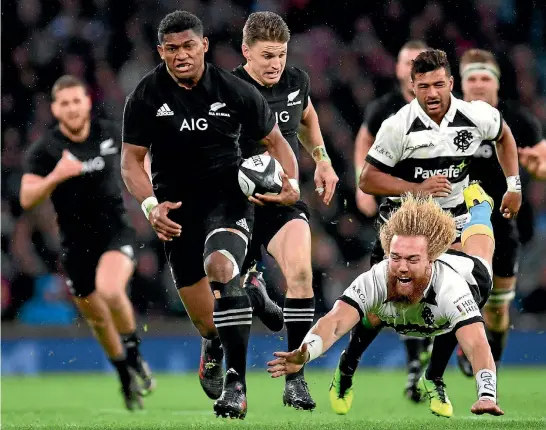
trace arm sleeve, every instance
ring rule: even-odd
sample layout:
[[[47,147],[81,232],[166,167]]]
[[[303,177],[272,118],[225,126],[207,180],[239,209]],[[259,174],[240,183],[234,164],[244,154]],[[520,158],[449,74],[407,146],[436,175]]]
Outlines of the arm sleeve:
[[[246,138],[257,142],[261,140],[269,134],[275,126],[276,122],[275,116],[269,107],[268,103],[258,90],[251,85],[241,80],[244,83],[238,88],[241,102],[241,108],[239,114],[242,127]]]
[[[58,160],[55,160],[52,155],[48,153],[45,142],[41,140],[31,145],[27,151],[23,163],[24,173],[29,173],[45,177],[53,171]]]
[[[149,148],[152,143],[152,136],[150,124],[155,118],[155,115],[143,100],[138,96],[136,92],[134,92],[127,97],[123,115],[122,141],[131,144]]]
[[[365,113],[363,122],[361,127],[366,127],[369,133],[374,137],[376,137],[382,124],[384,120],[384,116],[383,111],[381,104],[378,100],[373,100],[367,107]]]
[[[497,141],[501,134],[503,123],[503,119],[500,111],[487,103],[482,101],[472,101],[471,104],[474,110],[473,118],[477,123],[478,128],[482,136],[482,140],[488,140]]]
[[[483,322],[480,310],[465,281],[461,279],[459,282],[460,286],[453,286],[449,288],[450,293],[443,297],[440,301],[439,305],[442,313],[448,320],[452,331],[455,331],[464,326],[470,324],[477,322]]]
[[[375,268],[372,269],[358,276],[338,299],[352,306],[358,311],[361,318],[377,306],[383,298],[378,289],[374,277]]]
[[[376,138],[366,158],[367,162],[385,173],[390,173],[392,169],[401,159],[403,152],[403,134],[397,120],[397,116],[393,116],[382,123]]]

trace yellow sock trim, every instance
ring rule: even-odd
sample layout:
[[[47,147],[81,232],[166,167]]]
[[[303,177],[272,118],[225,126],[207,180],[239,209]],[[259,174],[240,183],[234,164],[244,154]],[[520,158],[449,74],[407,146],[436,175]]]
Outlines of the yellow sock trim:
[[[491,228],[483,224],[477,224],[471,226],[467,228],[462,232],[461,239],[462,246],[464,246],[466,241],[473,235],[485,235],[489,236],[494,241],[494,236],[493,232]]]

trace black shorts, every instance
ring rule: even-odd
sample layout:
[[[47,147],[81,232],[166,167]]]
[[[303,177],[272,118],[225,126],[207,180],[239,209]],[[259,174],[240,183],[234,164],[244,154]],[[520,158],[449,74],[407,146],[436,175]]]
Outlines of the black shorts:
[[[62,253],[61,260],[65,271],[69,278],[67,282],[71,294],[77,297],[86,297],[94,291],[96,287],[95,282],[97,266],[102,255],[109,251],[117,250],[128,256],[135,264],[137,247],[135,231],[130,226],[126,226],[111,235],[102,235],[98,234],[87,239],[83,239],[75,244],[65,246]]]
[[[400,205],[389,200],[385,200],[379,207],[379,214],[376,223],[377,236],[372,249],[370,263],[372,266],[383,260],[385,255],[379,238],[379,232],[381,225],[385,223],[388,219],[392,211],[400,207]],[[464,224],[468,221],[469,217],[468,211],[464,203],[450,210],[454,217],[455,217],[457,230],[457,237],[453,243],[457,243],[461,240],[460,238]]]
[[[170,267],[174,282],[177,289],[195,284],[201,279],[206,276],[204,268],[204,249],[207,236],[216,230],[228,228],[238,230],[246,236],[249,243],[254,221],[254,207],[240,190],[234,187],[228,187],[223,189],[221,193],[210,194],[203,198],[184,199],[180,208],[169,212],[169,218],[182,226],[181,236],[169,242],[164,242],[165,254]]]
[[[310,216],[309,210],[306,204],[301,200],[290,206],[256,206],[255,213],[254,229],[249,250],[241,273],[245,274],[254,263],[261,260],[261,247],[264,246],[266,250],[268,245],[272,239],[279,231],[283,226],[292,220],[299,219],[309,222]]]
[[[494,211],[491,219],[495,238],[495,249],[493,257],[493,273],[495,276],[508,278],[516,275],[518,270],[520,249],[520,244],[518,231],[515,220],[503,218],[501,212]]]

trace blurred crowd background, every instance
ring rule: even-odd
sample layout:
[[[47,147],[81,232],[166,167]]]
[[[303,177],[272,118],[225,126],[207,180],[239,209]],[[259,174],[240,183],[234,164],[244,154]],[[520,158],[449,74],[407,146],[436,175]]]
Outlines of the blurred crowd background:
[[[163,16],[174,9],[187,9],[202,18],[211,46],[207,59],[229,70],[242,62],[240,51],[242,27],[250,11],[271,10],[284,16],[292,32],[288,62],[307,70],[311,78],[311,98],[316,105],[327,147],[341,180],[335,201],[326,208],[314,194],[313,161],[304,154],[301,160],[302,194],[312,211],[314,286],[320,311],[329,310],[335,299],[359,272],[367,268],[374,231],[373,220],[362,215],[355,206],[354,140],[368,102],[394,88],[396,54],[408,39],[420,39],[447,52],[454,72],[458,71],[458,59],[466,49],[477,47],[494,51],[502,68],[501,97],[517,100],[536,115],[546,131],[546,3],[542,0],[464,0],[442,1],[408,0],[346,0],[334,3],[324,0],[177,0],[10,0],[2,2],[3,44],[2,48],[1,299],[2,319],[28,323],[72,323],[76,315],[68,297],[58,259],[59,241],[56,218],[49,202],[30,212],[22,212],[18,199],[22,161],[26,148],[54,122],[49,109],[51,84],[62,74],[78,75],[89,84],[94,103],[94,114],[121,122],[125,99],[144,74],[158,63],[156,27]],[[160,318],[184,316],[161,247],[135,200],[127,196],[126,203],[140,243],[138,266],[131,288],[131,298],[139,314]],[[546,278],[546,183],[533,182],[527,193],[535,211],[535,237],[524,247],[517,298],[513,306],[515,327],[537,329],[546,327]],[[267,275],[272,296],[282,299],[283,284],[270,258],[266,260],[271,267]],[[461,89],[455,73],[456,90]]]

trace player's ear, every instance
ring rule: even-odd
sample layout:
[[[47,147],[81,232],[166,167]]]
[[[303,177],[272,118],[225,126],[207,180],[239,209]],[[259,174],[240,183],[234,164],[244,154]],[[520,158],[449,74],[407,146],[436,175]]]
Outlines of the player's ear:
[[[203,37],[202,42],[203,40],[203,49],[205,53],[208,52],[209,45],[209,41],[207,37]]]
[[[52,113],[55,118],[58,118],[58,104],[55,102],[57,101],[53,101],[50,106],[51,110]]]
[[[161,60],[163,60],[164,62],[163,49],[162,45],[157,45],[157,50],[161,58]]]
[[[450,76],[449,80],[450,84],[450,91],[454,90],[453,89],[454,84],[454,80],[453,76]]]
[[[247,45],[243,43],[241,47],[243,55],[247,61],[247,62],[250,61],[250,49]]]

